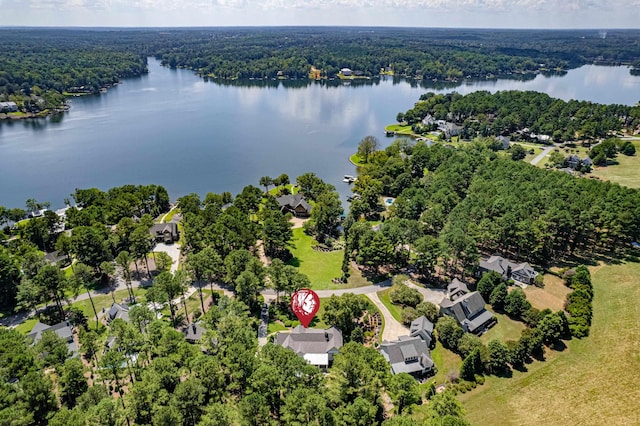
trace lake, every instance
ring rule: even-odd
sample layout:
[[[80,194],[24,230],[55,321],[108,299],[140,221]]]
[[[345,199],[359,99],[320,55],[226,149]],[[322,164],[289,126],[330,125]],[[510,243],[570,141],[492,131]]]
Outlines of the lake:
[[[256,82],[243,85],[207,82],[187,70],[173,70],[161,67],[158,61],[149,58],[149,75],[128,80],[101,95],[73,98],[71,110],[61,117],[0,123],[0,205],[23,208],[27,198],[51,202],[52,207],[62,207],[64,199],[77,188],[97,187],[104,190],[125,184],[159,184],[166,187],[173,201],[183,194],[231,191],[235,195],[247,184],[257,185],[261,176],[277,176],[284,172],[292,179],[309,170],[337,187],[344,201],[350,193],[348,185],[341,181],[344,174],[355,175],[355,169],[348,160],[362,138],[369,134],[377,136],[383,146],[393,141],[384,137],[383,127],[394,121],[397,113],[409,109],[423,92],[458,92],[464,94],[478,90],[496,91],[514,89],[542,91],[559,98],[634,105],[640,100],[640,77],[631,76],[625,67],[584,66],[560,76],[546,77],[540,74],[527,81],[509,80],[466,82],[456,87],[429,86],[386,78],[363,84],[348,85],[294,82]]]

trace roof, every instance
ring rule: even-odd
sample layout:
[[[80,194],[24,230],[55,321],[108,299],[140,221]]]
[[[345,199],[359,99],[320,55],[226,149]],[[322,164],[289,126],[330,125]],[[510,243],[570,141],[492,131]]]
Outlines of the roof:
[[[472,332],[485,323],[493,318],[493,314],[485,309],[485,302],[479,292],[475,291],[453,300],[444,298],[440,305],[445,311],[445,313],[455,318],[460,325],[467,326],[468,331]]]
[[[293,329],[290,333],[279,332],[276,336],[276,343],[284,347],[292,350],[303,357],[306,354],[319,354],[323,353],[327,354],[331,351],[338,351],[343,345],[343,337],[341,332],[334,327],[325,330],[323,329],[305,328],[300,325]]]
[[[61,338],[67,342],[67,347],[69,351],[75,354],[78,350],[78,347],[74,340],[72,326],[67,322],[62,322],[51,326],[38,322],[34,326],[31,332],[27,337],[33,340],[34,344],[40,341],[44,332],[51,331],[56,333]]]
[[[130,322],[129,311],[130,307],[125,304],[121,304],[113,303],[111,307],[108,312],[107,322],[110,322],[116,319],[121,319],[126,322]]]
[[[199,324],[201,323],[190,323],[183,331],[183,332],[187,341],[193,341],[193,342],[201,340],[203,336],[206,331],[206,329]]]
[[[163,234],[168,231],[173,236],[178,236],[178,230],[176,222],[168,222],[166,223],[154,224],[150,229],[150,233],[153,235]]]
[[[492,256],[485,260],[481,260],[479,263],[479,268],[485,270],[498,272],[500,274],[505,278],[510,279],[513,272],[518,272],[519,274],[523,274],[530,278],[535,278],[538,274],[527,262],[517,263],[512,262],[500,256]]]
[[[53,251],[55,252],[46,253],[44,257],[44,259],[48,262],[52,264],[55,264],[66,259],[68,257],[67,256],[57,251]]]
[[[425,316],[421,316],[412,321],[410,327],[410,332],[412,336],[416,333],[422,331],[426,331],[431,335],[433,332],[434,326],[432,322],[428,320]]]
[[[284,195],[275,199],[280,204],[281,208],[285,208],[295,210],[298,206],[302,206],[307,212],[311,211],[312,206],[308,203],[306,201],[301,193],[294,194],[296,195],[290,194]]]
[[[456,278],[455,277],[447,287],[447,293],[450,295],[455,295],[458,293],[466,294],[470,292],[469,291],[467,284],[461,281]]]
[[[389,363],[394,374],[404,373],[418,373],[432,369],[434,364],[431,358],[427,344],[420,337],[401,336],[398,340],[390,342],[383,341],[380,347],[380,352]]]

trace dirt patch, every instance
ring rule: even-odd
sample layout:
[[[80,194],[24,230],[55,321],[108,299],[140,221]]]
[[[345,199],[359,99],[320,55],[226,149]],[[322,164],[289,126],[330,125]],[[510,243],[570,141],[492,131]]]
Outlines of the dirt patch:
[[[301,218],[293,217],[289,220],[291,224],[292,222],[294,230],[296,228],[302,228],[305,222],[309,220],[308,218]]]
[[[528,299],[534,307],[541,310],[547,308],[556,311],[564,309],[564,305],[567,294],[571,292],[571,289],[567,287],[562,279],[550,274],[546,274],[544,277],[544,288],[540,288],[533,286],[529,286],[524,290]]]

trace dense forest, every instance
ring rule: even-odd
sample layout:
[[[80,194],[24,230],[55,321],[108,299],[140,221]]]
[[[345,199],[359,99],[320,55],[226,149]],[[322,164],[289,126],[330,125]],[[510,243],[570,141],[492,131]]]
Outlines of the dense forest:
[[[602,138],[622,129],[634,130],[640,127],[640,106],[605,105],[584,101],[555,99],[544,93],[529,91],[500,91],[493,94],[486,91],[478,91],[463,96],[454,92],[444,95],[438,95],[431,92],[422,95],[414,107],[403,113],[399,113],[397,119],[410,125],[419,133],[431,130],[430,126],[423,124],[425,117],[430,117],[435,120],[448,120],[462,125],[461,136],[468,138],[479,136],[492,136],[522,134],[524,129],[528,129],[525,134],[544,134],[559,142],[586,139]]]
[[[491,149],[491,142],[479,141],[465,144],[461,149],[450,149],[440,144],[429,146],[422,141],[414,145],[399,139],[386,149],[370,154],[368,164],[362,167],[354,189],[360,196],[352,202],[350,213],[344,224],[346,232],[346,257],[373,268],[391,265],[398,268],[409,264],[428,279],[438,266],[448,270],[472,274],[481,254],[502,253],[514,259],[545,265],[573,256],[615,253],[640,237],[640,191],[603,181],[575,178],[564,173],[545,170],[499,155]],[[397,197],[378,233],[362,218],[378,218],[385,208],[380,201],[382,196]]]
[[[155,56],[166,66],[189,68],[204,76],[222,79],[275,78],[308,79],[312,66],[321,72],[314,77],[334,78],[343,67],[351,68],[357,76],[373,77],[383,72],[402,77],[444,81],[457,81],[464,78],[520,77],[542,71],[572,68],[589,63],[634,65],[640,60],[640,45],[637,31],[610,31],[604,39],[595,31],[580,30],[566,31],[376,28],[243,28],[88,30],[64,29],[0,29],[0,101],[15,101],[22,112],[35,112],[62,106],[64,95],[94,93],[127,77],[138,76],[146,72],[146,57]]]

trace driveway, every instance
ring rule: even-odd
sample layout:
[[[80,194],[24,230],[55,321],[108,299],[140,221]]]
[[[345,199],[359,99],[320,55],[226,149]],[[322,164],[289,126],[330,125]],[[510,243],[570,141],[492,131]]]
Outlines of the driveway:
[[[417,285],[408,279],[405,283],[408,287],[418,290],[423,296],[425,301],[429,302],[439,307],[440,303],[446,295],[446,290],[442,289],[427,288]]]
[[[170,256],[173,261],[170,270],[173,274],[178,268],[180,257],[180,245],[177,243],[169,244],[161,243],[157,243],[153,250],[153,251],[158,252],[165,252]]]
[[[540,161],[548,155],[551,150],[555,148],[554,144],[551,146],[545,147],[542,152],[533,159],[531,160],[531,164],[533,165],[537,165]]]
[[[396,340],[401,336],[405,336],[409,335],[409,330],[394,318],[386,307],[379,298],[376,292],[365,294],[376,306],[384,318],[384,327],[382,335],[382,341],[392,341]]]

